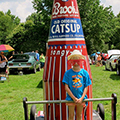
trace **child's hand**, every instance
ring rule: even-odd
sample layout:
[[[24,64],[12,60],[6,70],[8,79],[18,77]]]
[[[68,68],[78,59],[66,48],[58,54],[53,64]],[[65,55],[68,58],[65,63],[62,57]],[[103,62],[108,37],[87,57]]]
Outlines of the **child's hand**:
[[[81,104],[83,100],[82,98],[79,98],[78,101],[79,104]]]
[[[78,103],[79,98],[78,100],[78,98],[75,98],[73,99],[75,103]]]

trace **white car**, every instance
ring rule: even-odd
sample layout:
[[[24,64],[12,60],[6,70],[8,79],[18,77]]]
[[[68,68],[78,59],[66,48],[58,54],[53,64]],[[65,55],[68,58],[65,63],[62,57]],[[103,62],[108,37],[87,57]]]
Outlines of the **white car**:
[[[106,60],[105,66],[105,70],[109,70],[112,71],[117,69],[117,67],[116,62],[118,58],[120,55],[120,50],[108,50],[109,59]]]

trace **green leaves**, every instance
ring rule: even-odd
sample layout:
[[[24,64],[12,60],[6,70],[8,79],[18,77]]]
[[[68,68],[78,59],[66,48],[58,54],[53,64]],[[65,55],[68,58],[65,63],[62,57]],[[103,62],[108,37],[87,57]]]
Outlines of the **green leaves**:
[[[20,23],[20,19],[19,18],[14,16],[15,15],[11,15],[11,11],[9,9],[8,12],[4,14],[1,10],[0,13],[0,43],[3,44],[7,44],[8,43],[7,36],[12,33],[10,32]]]
[[[78,3],[80,12],[82,24],[85,37],[87,47],[88,51],[88,54],[91,54],[93,50],[94,51],[99,51],[104,52],[102,51],[106,52],[107,50],[107,46],[106,49],[104,49],[105,43],[110,41],[110,37],[112,36],[112,25],[111,23],[114,18],[113,12],[111,11],[111,7],[106,7],[105,9],[102,5],[101,7],[100,4],[99,0],[80,0],[80,5],[78,1]]]

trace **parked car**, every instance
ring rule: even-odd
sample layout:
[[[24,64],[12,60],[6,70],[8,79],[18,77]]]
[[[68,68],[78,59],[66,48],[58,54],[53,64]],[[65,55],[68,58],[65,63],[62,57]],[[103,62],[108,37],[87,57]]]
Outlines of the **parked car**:
[[[117,70],[115,71],[117,71],[117,75],[119,75],[120,77],[120,58],[119,56],[116,62],[117,66]]]
[[[29,71],[33,71],[31,72],[36,73],[36,70],[40,71],[41,65],[40,67],[40,63],[41,62],[37,61],[36,57],[36,53],[28,52],[27,53],[21,54],[17,54],[13,55],[13,59],[10,61],[8,61],[9,72],[12,73],[10,72],[15,72],[24,71],[22,72]]]
[[[108,50],[108,53],[109,59],[106,60],[105,65],[105,70],[111,70],[109,71],[117,70],[117,66],[116,62],[118,58],[120,55],[120,50]]]

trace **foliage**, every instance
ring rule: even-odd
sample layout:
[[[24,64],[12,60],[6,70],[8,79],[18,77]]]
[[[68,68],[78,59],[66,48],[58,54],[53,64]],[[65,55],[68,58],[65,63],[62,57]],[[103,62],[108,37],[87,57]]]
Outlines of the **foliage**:
[[[8,37],[9,41],[8,39],[8,43],[12,45],[16,51],[20,52],[21,51],[26,52],[35,51],[37,49],[40,51],[38,52],[43,52],[45,55],[46,42],[46,38],[44,37],[48,36],[47,32],[45,32],[44,28],[44,24],[41,23],[41,25],[38,25],[38,22],[34,23],[36,21],[32,21],[30,17],[25,23],[22,23],[16,27]]]
[[[7,38],[6,40],[7,37],[16,26],[20,23],[20,19],[19,18],[14,16],[15,15],[11,15],[11,11],[9,9],[8,12],[4,14],[1,10],[0,13],[0,44],[7,44]]]
[[[113,22],[115,23],[114,27],[113,28],[114,32],[113,30],[113,37],[111,39],[111,44],[115,46],[113,48],[119,49],[120,47],[120,13],[119,13],[116,18],[115,18]]]
[[[85,36],[86,43],[89,55],[91,52],[95,52],[97,51],[104,52],[108,50],[105,50],[104,45],[105,47],[105,43],[110,41],[110,37],[112,33],[112,28],[111,30],[112,26],[111,21],[114,17],[113,13],[111,9],[111,6],[109,7],[104,8],[103,6],[100,6],[100,4],[99,0],[79,0],[78,3],[79,8],[80,12],[81,18],[83,29]]]
[[[13,24],[15,25],[13,26],[19,25],[20,21],[20,18],[17,17],[19,16],[15,17],[15,15],[12,15],[10,10],[8,10],[6,14],[5,12],[5,14],[10,16]]]
[[[39,52],[43,52],[45,55],[46,49],[46,43],[48,39],[49,29],[48,25],[47,27],[48,23],[46,23],[43,16],[41,15],[43,14],[37,13],[33,13],[32,15],[27,17],[27,20],[32,20],[34,24],[34,25],[33,29],[35,33],[33,37],[34,38],[36,42],[36,46],[40,45],[39,46],[38,48]],[[50,19],[49,17],[49,21],[50,23]]]
[[[38,12],[36,13],[38,17],[35,18],[39,18],[36,20],[40,22],[36,22],[35,25],[36,27],[35,28],[38,32],[39,30],[40,45],[41,50],[39,50],[45,54],[46,52],[46,44],[48,40],[49,31],[51,18],[52,10],[53,1],[49,0],[33,0],[33,3],[32,1],[34,9]]]

